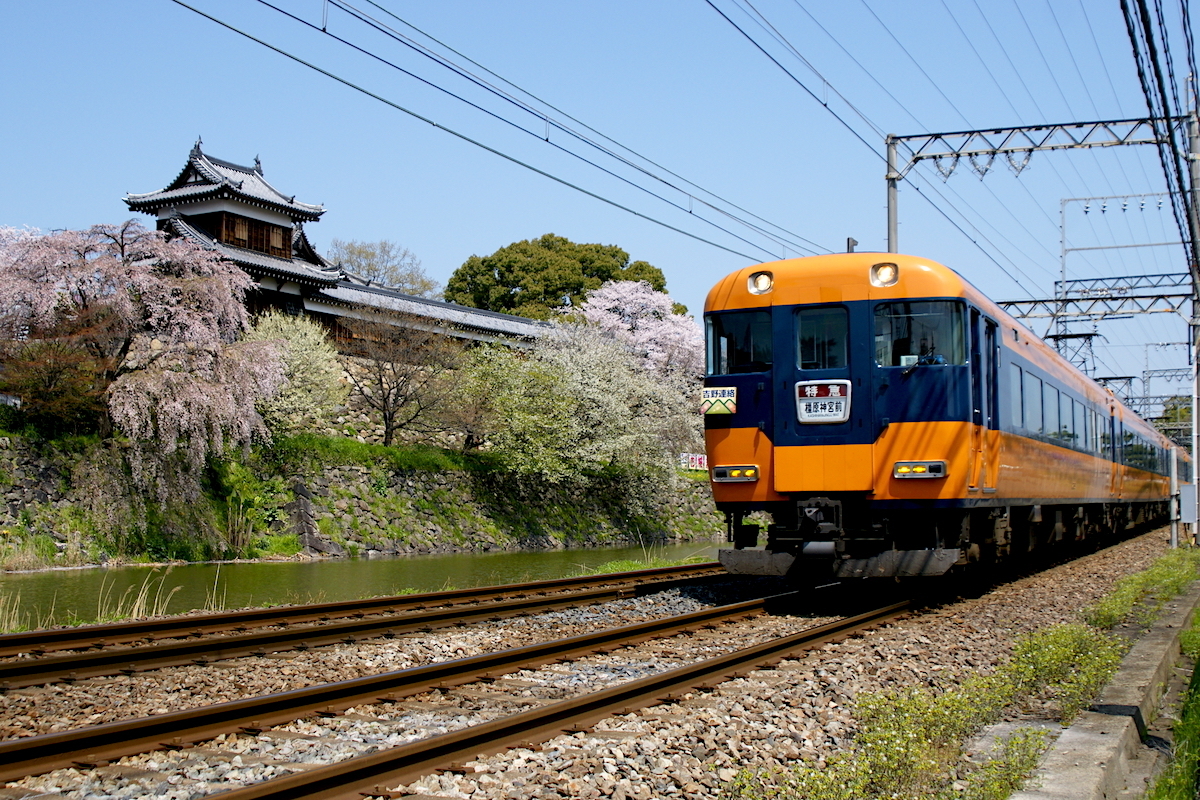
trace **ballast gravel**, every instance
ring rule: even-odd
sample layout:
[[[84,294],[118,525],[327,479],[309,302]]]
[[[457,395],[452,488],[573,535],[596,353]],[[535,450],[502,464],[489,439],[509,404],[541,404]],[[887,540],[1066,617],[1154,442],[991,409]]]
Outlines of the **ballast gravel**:
[[[521,748],[468,761],[460,771],[431,775],[398,789],[413,795],[504,800],[522,798],[715,798],[741,767],[779,767],[802,759],[819,763],[848,744],[856,729],[850,709],[857,694],[904,686],[952,687],[970,673],[987,672],[1008,656],[1018,635],[1077,618],[1079,609],[1106,595],[1118,578],[1146,568],[1167,546],[1161,530],[966,600],[888,624],[781,664],[673,703],[605,719],[593,732],[559,736],[533,749]],[[194,749],[144,754],[95,771],[64,770],[8,785],[15,789],[82,798],[192,798],[471,725],[541,703],[618,683],[824,621],[789,617],[759,617],[736,625],[504,677],[495,682],[380,706],[362,706],[339,718],[302,720],[267,733],[228,735]],[[6,738],[74,727],[95,714],[103,721],[147,714],[147,708],[177,709],[454,658],[694,610],[713,599],[674,592],[480,626],[266,659],[238,659],[225,671],[210,666],[164,671],[159,683],[145,675],[106,679],[96,685],[19,690],[0,697]]]
[[[856,726],[850,708],[857,694],[910,686],[952,687],[974,672],[988,672],[1011,655],[1014,642],[1020,636],[1058,623],[1079,621],[1079,610],[1107,595],[1118,578],[1143,570],[1167,550],[1165,531],[1156,531],[966,600],[882,626],[839,643],[828,644],[804,657],[724,683],[714,692],[690,694],[684,701],[609,718],[590,733],[556,737],[535,749],[517,749],[467,762],[463,771],[431,775],[397,789],[416,795],[493,800],[532,798],[716,798],[741,767],[778,769],[801,759],[819,764],[849,743]]]
[[[340,645],[175,668],[19,689],[0,694],[0,741],[175,711],[452,660],[700,610],[714,604],[744,600],[745,587],[735,586],[685,590],[673,589],[646,596],[536,614],[528,617],[476,624],[464,629],[446,628],[423,634],[365,640],[352,646]]]

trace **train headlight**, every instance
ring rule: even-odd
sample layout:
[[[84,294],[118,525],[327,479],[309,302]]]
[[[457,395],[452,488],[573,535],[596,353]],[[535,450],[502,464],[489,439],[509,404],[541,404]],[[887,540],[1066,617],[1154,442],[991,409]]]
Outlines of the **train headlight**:
[[[904,462],[896,462],[893,469],[893,477],[900,479],[938,479],[948,477],[946,461],[906,461]]]
[[[758,480],[759,476],[759,471],[756,465],[746,465],[744,466],[718,466],[713,468],[712,473],[712,478],[714,482],[753,482]]]
[[[762,271],[751,274],[748,279],[748,290],[751,294],[760,295],[770,292],[773,287],[773,274],[768,271]]]
[[[870,280],[871,284],[877,287],[886,287],[894,285],[898,280],[898,265],[891,263],[881,263],[873,265],[870,269]]]

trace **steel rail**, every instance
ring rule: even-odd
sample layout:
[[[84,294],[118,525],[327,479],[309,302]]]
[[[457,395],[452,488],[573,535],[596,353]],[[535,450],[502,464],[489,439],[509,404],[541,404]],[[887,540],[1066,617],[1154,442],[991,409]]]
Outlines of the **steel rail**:
[[[705,609],[695,612],[487,654],[177,712],[0,742],[0,781],[8,781],[65,767],[102,764],[117,757],[164,748],[177,748],[233,731],[257,730],[286,723],[315,713],[330,715],[354,706],[389,701],[416,694],[492,678],[504,673],[609,650],[650,638],[664,637],[724,621],[754,616],[795,595],[791,593]]]
[[[718,574],[724,571],[716,561],[700,564],[655,568],[603,575],[583,576],[476,588],[272,608],[213,613],[184,618],[177,617],[0,634],[0,657],[65,649],[97,648],[155,638],[180,638],[217,632],[275,625],[327,621],[335,618],[418,609],[425,607],[494,600],[498,598],[597,587],[614,584]]]
[[[0,691],[62,681],[71,681],[120,673],[131,674],[152,669],[197,664],[293,649],[305,649],[339,643],[356,643],[360,638],[391,637],[404,633],[513,617],[631,597],[680,585],[695,585],[697,581],[716,580],[719,576],[620,586],[609,586],[585,591],[509,600],[478,606],[453,605],[430,610],[375,616],[359,620],[332,622],[314,626],[290,627],[224,637],[166,641],[133,648],[111,648],[38,658],[0,662]]]
[[[406,783],[430,772],[453,767],[458,762],[515,746],[525,746],[565,733],[585,730],[608,716],[678,698],[684,692],[698,688],[712,688],[720,682],[760,666],[771,665],[790,654],[845,635],[904,613],[910,604],[900,603],[646,678],[402,746],[352,758],[336,763],[218,794],[221,800],[287,800],[305,798],[320,800],[350,800],[364,795],[396,797],[386,786]]]

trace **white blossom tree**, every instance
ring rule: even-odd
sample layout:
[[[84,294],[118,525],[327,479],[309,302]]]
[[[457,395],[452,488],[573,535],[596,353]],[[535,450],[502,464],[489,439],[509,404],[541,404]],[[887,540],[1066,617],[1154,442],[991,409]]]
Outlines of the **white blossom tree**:
[[[556,325],[554,331],[540,338],[529,354],[497,353],[484,365],[492,387],[492,423],[487,438],[500,458],[515,471],[537,474],[552,482],[593,470],[620,466],[644,473],[670,470],[675,452],[694,445],[698,434],[696,404],[673,383],[645,369],[642,357],[598,327],[567,322]]]
[[[44,235],[32,230],[0,229],[0,334],[6,337],[69,341],[85,348],[104,364],[108,418],[129,440],[133,476],[140,486],[153,488],[164,501],[171,493],[195,496],[206,460],[232,446],[244,446],[264,429],[254,404],[277,391],[283,381],[282,363],[272,342],[237,342],[248,322],[243,297],[253,284],[242,270],[187,240],[174,239],[130,221],[120,225],[97,225],[85,231],[63,231]]]
[[[342,379],[342,369],[337,352],[322,325],[309,317],[270,311],[259,316],[244,337],[244,341],[274,341],[281,349],[286,381],[278,393],[259,402],[258,409],[271,433],[288,435],[315,428],[338,406],[344,403],[350,388]]]
[[[655,290],[646,281],[610,281],[587,293],[587,299],[574,313],[588,323],[624,342],[636,354],[644,359],[645,366],[659,375],[697,378],[703,374],[703,337],[699,327],[691,317],[675,312],[675,303],[666,293]]]

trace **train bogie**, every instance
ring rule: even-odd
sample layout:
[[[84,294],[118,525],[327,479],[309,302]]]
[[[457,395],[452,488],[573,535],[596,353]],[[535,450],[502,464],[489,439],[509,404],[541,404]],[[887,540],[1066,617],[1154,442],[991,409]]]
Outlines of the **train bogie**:
[[[732,571],[782,575],[815,566],[843,577],[937,575],[973,561],[1016,558],[1050,543],[1087,537],[1163,513],[1170,495],[1169,442],[947,267],[910,256],[861,253],[788,260],[745,269],[727,277],[710,292],[705,311],[708,368],[704,390],[705,434],[714,498],[726,515],[732,547],[720,556]]]

